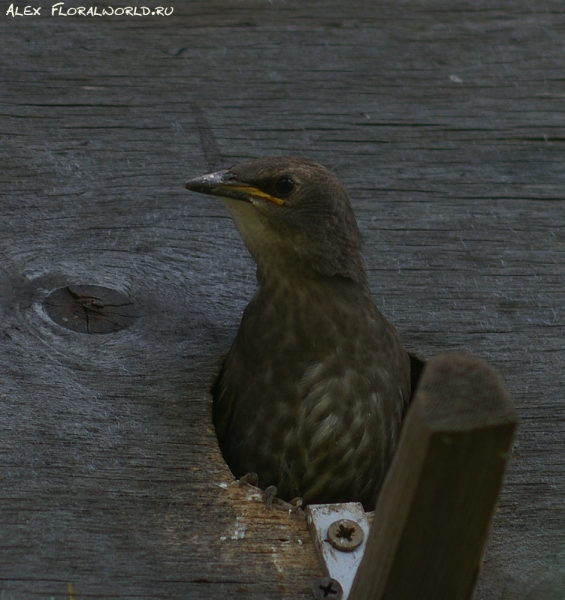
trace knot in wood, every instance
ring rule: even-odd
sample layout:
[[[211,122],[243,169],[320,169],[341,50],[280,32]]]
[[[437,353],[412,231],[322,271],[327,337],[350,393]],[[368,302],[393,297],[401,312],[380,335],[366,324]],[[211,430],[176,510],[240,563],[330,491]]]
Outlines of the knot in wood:
[[[134,301],[123,293],[104,287],[92,285],[70,285],[52,292],[44,301],[46,312],[53,321],[65,328],[77,332],[87,334],[104,334],[116,332],[129,326],[139,317],[139,311]]]

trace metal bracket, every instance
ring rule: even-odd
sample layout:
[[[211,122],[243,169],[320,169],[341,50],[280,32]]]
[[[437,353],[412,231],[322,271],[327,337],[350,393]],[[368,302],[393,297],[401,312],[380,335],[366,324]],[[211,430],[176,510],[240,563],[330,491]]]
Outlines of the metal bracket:
[[[339,582],[343,590],[343,600],[347,600],[358,567],[362,559],[370,529],[370,524],[362,505],[358,503],[344,503],[340,504],[330,504],[308,505],[305,510],[309,529],[313,539],[316,551],[325,575]]]

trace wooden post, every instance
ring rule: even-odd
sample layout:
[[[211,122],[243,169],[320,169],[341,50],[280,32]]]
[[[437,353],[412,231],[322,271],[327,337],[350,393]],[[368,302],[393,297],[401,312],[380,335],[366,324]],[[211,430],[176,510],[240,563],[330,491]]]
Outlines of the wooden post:
[[[427,364],[403,428],[398,448],[380,493],[366,551],[353,584],[350,600],[469,600],[472,596],[485,544],[510,451],[517,418],[503,385],[496,373],[478,358],[465,353],[438,356]]]

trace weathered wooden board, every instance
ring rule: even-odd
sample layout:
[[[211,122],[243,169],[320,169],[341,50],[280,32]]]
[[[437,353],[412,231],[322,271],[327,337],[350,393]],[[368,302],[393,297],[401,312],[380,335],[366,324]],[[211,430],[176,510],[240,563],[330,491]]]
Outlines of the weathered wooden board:
[[[47,3],[38,17],[9,17],[4,2],[0,12],[0,155],[1,159],[0,252],[0,589],[4,598],[89,596],[93,598],[309,598],[311,581],[321,574],[303,521],[282,511],[268,511],[244,489],[233,485],[218,453],[211,424],[208,390],[254,287],[254,268],[223,206],[179,189],[184,179],[251,156],[294,153],[308,156],[334,168],[349,188],[364,236],[371,283],[377,303],[398,327],[408,347],[424,357],[463,348],[486,359],[502,373],[522,420],[477,592],[477,600],[562,599],[565,589],[565,414],[564,406],[565,126],[565,18],[561,1],[472,1],[453,4],[431,1],[303,1],[225,0],[174,2],[172,17],[51,17]],[[108,335],[86,335],[66,330],[50,320],[41,304],[48,293],[70,284],[103,285],[123,292],[136,302],[142,315],[128,328]]]

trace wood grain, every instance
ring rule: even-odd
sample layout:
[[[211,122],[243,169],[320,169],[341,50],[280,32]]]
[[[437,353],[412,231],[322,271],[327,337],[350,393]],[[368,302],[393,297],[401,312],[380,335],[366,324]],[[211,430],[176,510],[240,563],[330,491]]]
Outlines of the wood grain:
[[[321,573],[302,521],[282,512],[264,512],[262,504],[234,485],[218,452],[211,424],[209,388],[255,286],[253,265],[221,203],[188,195],[180,186],[188,178],[242,159],[270,154],[303,154],[334,168],[350,192],[365,240],[370,282],[377,303],[398,328],[408,348],[426,359],[445,351],[465,349],[486,359],[501,372],[522,421],[475,597],[479,600],[561,600],[565,587],[565,416],[563,396],[565,220],[563,208],[565,19],[560,1],[474,0],[450,5],[432,1],[316,1],[196,0],[190,3],[171,1],[175,13],[169,18],[51,18],[46,4],[40,17],[10,18],[0,11],[0,258],[0,477],[1,501],[0,588],[5,598],[68,597],[71,583],[77,598],[222,598],[236,594],[252,598],[309,598],[311,582]],[[110,335],[86,335],[68,331],[49,320],[42,303],[53,290],[70,285],[100,285],[133,297],[142,314],[132,326]]]

